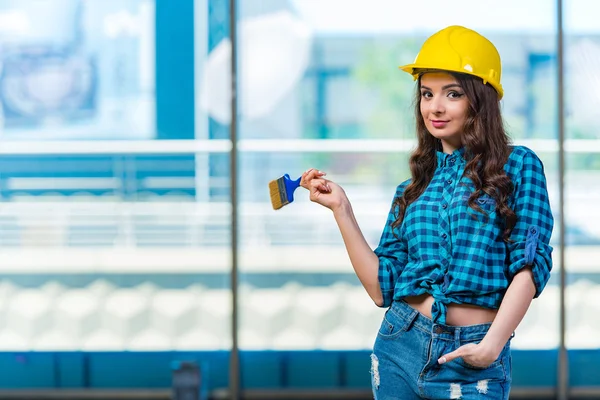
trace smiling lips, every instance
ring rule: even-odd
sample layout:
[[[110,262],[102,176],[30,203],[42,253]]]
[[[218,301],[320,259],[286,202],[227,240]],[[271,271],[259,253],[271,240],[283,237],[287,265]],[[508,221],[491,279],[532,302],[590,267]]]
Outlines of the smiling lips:
[[[444,128],[447,125],[449,121],[439,120],[431,120],[433,126],[438,129]]]

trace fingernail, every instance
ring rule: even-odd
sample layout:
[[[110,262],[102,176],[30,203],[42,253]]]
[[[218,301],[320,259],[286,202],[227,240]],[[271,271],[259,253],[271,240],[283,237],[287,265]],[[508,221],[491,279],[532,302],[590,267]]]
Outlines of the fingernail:
[[[446,361],[446,357],[442,356],[444,357],[439,358],[438,361],[440,364],[444,364]]]

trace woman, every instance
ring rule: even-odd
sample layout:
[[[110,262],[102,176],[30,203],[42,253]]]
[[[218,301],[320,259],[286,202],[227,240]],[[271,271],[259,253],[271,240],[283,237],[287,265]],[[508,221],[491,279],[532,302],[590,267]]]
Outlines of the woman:
[[[351,205],[342,188],[324,177],[325,173],[312,168],[303,174],[301,184],[310,191],[310,199],[332,210],[356,274],[369,295],[378,306],[387,308],[371,355],[373,392],[376,399],[508,399],[511,382],[510,340],[533,299],[541,294],[549,278],[552,265],[550,241],[553,224],[542,163],[535,153],[523,146],[511,146],[503,125],[499,102],[503,95],[500,57],[494,45],[478,33],[460,26],[451,26],[436,33],[425,42],[414,63],[400,68],[417,79],[416,121],[418,144],[410,159],[411,178],[398,186],[379,245],[374,251],[367,244],[354,217]]]

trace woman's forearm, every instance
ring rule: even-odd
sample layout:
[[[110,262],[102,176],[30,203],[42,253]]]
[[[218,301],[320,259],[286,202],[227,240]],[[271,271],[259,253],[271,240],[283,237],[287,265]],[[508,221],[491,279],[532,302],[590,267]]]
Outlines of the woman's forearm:
[[[526,313],[534,297],[536,291],[533,279],[533,275],[530,268],[525,268],[516,274],[508,288],[494,321],[488,332],[481,343],[499,354],[502,349],[522,320]]]
[[[333,210],[335,219],[340,231],[348,254],[352,265],[357,276],[370,297],[378,306],[382,306],[383,300],[378,278],[379,260],[377,256],[368,244],[358,225],[351,206],[349,202],[343,202],[339,207]]]

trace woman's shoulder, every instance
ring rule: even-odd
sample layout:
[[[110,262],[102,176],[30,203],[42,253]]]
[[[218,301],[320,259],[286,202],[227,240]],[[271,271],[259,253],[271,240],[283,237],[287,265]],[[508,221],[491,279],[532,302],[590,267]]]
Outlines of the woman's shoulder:
[[[519,145],[510,145],[511,152],[508,158],[505,168],[507,172],[516,174],[523,171],[524,167],[527,170],[528,166],[537,165],[541,166],[542,163],[538,155],[531,149],[525,146]]]
[[[413,178],[410,178],[402,182],[397,186],[396,191],[396,195],[401,195],[410,183],[412,179]]]
[[[511,155],[510,153],[509,159],[513,158],[514,159],[522,159],[527,157],[528,156],[532,156],[537,158],[537,154],[531,149],[528,147],[521,145],[512,145],[510,146],[509,146],[511,150]]]

